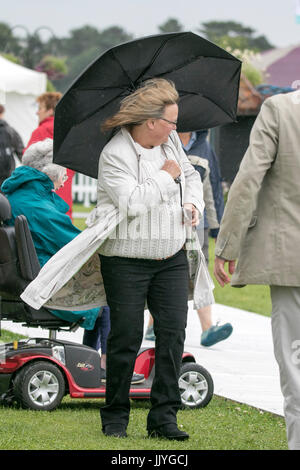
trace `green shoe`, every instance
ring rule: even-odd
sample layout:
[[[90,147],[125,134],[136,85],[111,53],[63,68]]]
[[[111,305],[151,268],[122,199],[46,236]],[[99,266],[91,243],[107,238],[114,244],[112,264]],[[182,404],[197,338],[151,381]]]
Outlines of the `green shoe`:
[[[201,336],[201,345],[204,346],[208,347],[213,345],[228,338],[231,334],[233,330],[233,326],[229,323],[225,324],[220,326],[216,325],[203,332]]]

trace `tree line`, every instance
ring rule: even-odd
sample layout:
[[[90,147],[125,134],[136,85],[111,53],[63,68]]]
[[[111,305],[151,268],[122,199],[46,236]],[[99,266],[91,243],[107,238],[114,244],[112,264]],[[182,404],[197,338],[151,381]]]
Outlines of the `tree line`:
[[[22,25],[12,27],[3,21],[0,25],[0,53],[11,60],[33,69],[47,73],[49,90],[54,89],[64,92],[87,65],[108,49],[119,44],[134,39],[134,35],[126,31],[121,26],[112,26],[102,30],[89,25],[70,30],[68,37],[57,37],[52,33],[50,28],[40,26],[32,35]],[[210,21],[201,24],[196,30],[200,35],[224,48],[228,47],[232,50],[238,49],[242,51],[246,49],[260,52],[274,47],[264,35],[257,35],[255,29],[234,21]],[[177,32],[184,31],[184,26],[175,18],[169,18],[162,24],[158,26],[158,33]],[[43,27],[50,32],[47,39],[43,39],[42,31]],[[24,28],[26,34],[20,35],[19,28]]]

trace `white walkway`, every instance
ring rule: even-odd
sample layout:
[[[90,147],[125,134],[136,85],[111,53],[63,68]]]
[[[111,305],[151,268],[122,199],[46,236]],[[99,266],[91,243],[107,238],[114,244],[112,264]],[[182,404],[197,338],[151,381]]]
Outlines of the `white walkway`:
[[[196,313],[192,308],[192,304],[190,303],[185,349],[193,354],[197,362],[207,368],[214,380],[215,394],[247,404],[283,416],[283,400],[280,389],[278,368],[273,353],[270,318],[218,304],[213,306],[213,312],[214,322],[220,319],[221,323],[231,322],[234,329],[230,338],[209,348],[200,347],[200,324]],[[33,337],[36,336],[47,337],[48,333],[46,330],[22,327],[18,324],[3,321],[2,328]],[[58,333],[58,338],[81,342],[83,329],[79,329],[74,333],[68,333],[62,332]],[[143,346],[154,344],[145,340]],[[148,316],[146,312],[145,319],[145,330]]]

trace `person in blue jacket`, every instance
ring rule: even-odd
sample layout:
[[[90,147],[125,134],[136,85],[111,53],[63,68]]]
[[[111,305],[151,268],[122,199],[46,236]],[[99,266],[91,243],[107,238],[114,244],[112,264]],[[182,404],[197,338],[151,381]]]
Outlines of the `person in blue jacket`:
[[[207,139],[208,133],[207,129],[195,132],[179,133],[183,149],[190,160],[194,167],[200,174],[202,181],[204,181],[205,173],[205,169],[197,164],[195,157],[200,157],[208,160],[209,176],[212,190],[213,198],[217,220],[220,223],[224,210],[224,201],[221,175],[218,158]],[[201,346],[210,346],[228,338],[231,334],[233,330],[232,326],[229,322],[222,325],[213,325],[212,318],[212,313],[211,306],[207,306],[197,310],[202,329],[201,342]],[[202,249],[208,265],[209,260],[208,253],[208,245],[209,235],[216,240],[219,228],[210,228],[206,209],[204,215],[204,241]]]
[[[79,229],[73,225],[70,218],[66,213],[69,209],[63,199],[54,192],[63,186],[66,177],[66,169],[58,165],[52,163],[53,153],[53,140],[48,138],[29,147],[24,154],[22,160],[23,165],[16,168],[8,179],[3,182],[1,189],[9,201],[12,209],[12,217],[8,223],[13,225],[17,216],[22,214],[26,216],[36,251],[41,267],[60,249],[80,233]],[[106,339],[110,328],[108,307],[104,307],[100,318],[99,315],[99,308],[81,311],[50,310],[54,315],[64,320],[72,322],[77,321],[81,316],[85,318],[81,325],[85,330],[83,343],[96,349],[100,348],[100,343],[102,338],[101,350],[104,347],[104,356],[101,367],[105,368]],[[101,325],[104,321],[106,329],[100,340]]]

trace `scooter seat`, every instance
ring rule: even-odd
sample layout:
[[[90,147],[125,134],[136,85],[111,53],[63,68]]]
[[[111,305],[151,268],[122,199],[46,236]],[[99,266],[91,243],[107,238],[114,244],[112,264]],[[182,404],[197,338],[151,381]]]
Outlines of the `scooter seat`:
[[[24,291],[26,287],[37,275],[40,269],[40,265],[37,256],[28,225],[26,217],[22,215],[17,216],[15,220],[15,226],[9,226],[4,223],[11,218],[11,210],[9,202],[5,196],[0,193],[0,319],[18,322],[23,322],[28,326],[41,326],[45,328],[58,329],[65,327],[73,328],[74,324],[63,320],[55,316],[47,309],[43,308],[36,310],[23,302],[20,298],[20,294]]]

